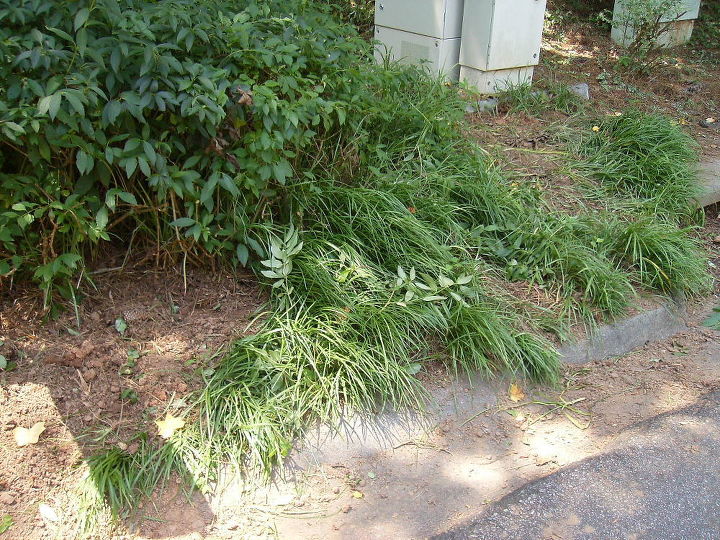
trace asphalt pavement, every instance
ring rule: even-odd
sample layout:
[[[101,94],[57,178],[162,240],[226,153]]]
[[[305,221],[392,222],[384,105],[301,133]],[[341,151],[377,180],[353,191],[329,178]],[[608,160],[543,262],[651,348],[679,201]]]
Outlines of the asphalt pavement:
[[[617,539],[720,540],[720,390],[707,395],[690,407],[655,417],[635,425],[619,435],[602,454],[589,458],[522,487],[493,504],[478,510],[478,514],[466,523],[435,537],[439,539],[528,540],[542,539],[575,540]]]

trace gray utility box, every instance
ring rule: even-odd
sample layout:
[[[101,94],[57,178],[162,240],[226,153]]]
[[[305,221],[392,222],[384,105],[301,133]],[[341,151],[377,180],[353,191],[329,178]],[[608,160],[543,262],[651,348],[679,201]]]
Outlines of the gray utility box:
[[[683,45],[690,40],[694,27],[694,22],[698,18],[701,0],[682,0],[677,9],[672,9],[661,21],[667,24],[667,29],[658,39],[657,45],[663,47],[671,47]],[[628,26],[613,23],[611,37],[613,41],[624,47],[630,46],[635,38],[634,29]],[[626,4],[623,0],[616,0],[612,20],[617,21],[624,17]]]
[[[541,46],[546,0],[466,0],[464,7],[462,42],[460,53],[460,79],[475,87],[482,92],[491,94],[503,89],[512,84],[518,84],[532,81],[533,67],[538,63]]]
[[[431,72],[446,76],[449,80],[457,81],[459,74],[459,60],[464,0],[377,0],[375,15],[375,37],[382,43],[376,50],[376,57],[380,60],[387,54],[391,59],[411,64],[425,63]]]

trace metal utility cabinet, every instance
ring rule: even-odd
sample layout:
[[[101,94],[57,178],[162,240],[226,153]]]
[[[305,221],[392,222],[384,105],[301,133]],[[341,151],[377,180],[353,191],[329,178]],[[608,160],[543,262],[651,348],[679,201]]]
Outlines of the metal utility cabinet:
[[[375,50],[378,62],[388,54],[391,59],[413,64],[423,63],[434,73],[444,75],[448,80],[457,81],[459,73],[459,60],[464,0],[377,0],[375,16],[375,36],[383,45]]]
[[[531,82],[535,65],[539,62],[546,0],[466,0],[464,8],[462,42],[460,53],[460,79],[484,93],[492,94],[509,86],[527,82]]]
[[[511,85],[532,81],[533,69],[539,58],[546,0],[376,0],[375,37],[380,43],[376,53],[379,62],[388,55],[391,59],[413,64],[424,63],[432,73],[442,75],[451,81],[462,80],[484,93],[494,93]]]
[[[692,36],[695,21],[699,16],[700,0],[682,0],[677,10],[661,21],[667,25],[667,29],[658,39],[658,45],[662,47],[671,47],[683,45],[689,41]],[[629,46],[635,38],[635,31],[630,27],[614,23],[610,34],[613,41],[624,47]],[[613,15],[614,22],[622,18],[625,12],[625,0],[616,0]],[[674,15],[678,13],[680,14],[676,19]]]

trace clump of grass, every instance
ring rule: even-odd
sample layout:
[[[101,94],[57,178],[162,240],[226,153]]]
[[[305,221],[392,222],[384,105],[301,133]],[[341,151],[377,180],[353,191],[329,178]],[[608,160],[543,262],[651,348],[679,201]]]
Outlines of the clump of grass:
[[[498,306],[486,302],[474,305],[458,305],[450,314],[450,323],[447,336],[447,346],[453,362],[468,373],[478,372],[489,376],[494,371],[506,371],[526,376],[532,379],[542,379],[553,378],[557,375],[559,366],[556,353],[542,340],[537,337],[518,330],[507,324],[498,313]]]
[[[395,329],[389,329],[383,334],[384,342],[365,336],[344,310],[299,310],[293,315],[287,313],[271,317],[266,324],[266,329],[255,335],[238,341],[209,381],[200,401],[201,437],[215,463],[234,463],[241,466],[250,465],[268,471],[289,453],[293,439],[314,422],[334,422],[345,412],[365,412],[384,402],[400,407],[418,408],[422,400],[423,391],[409,368],[408,351],[396,357],[401,339],[409,348],[408,335],[391,335]]]
[[[512,248],[504,258],[516,261],[522,269],[513,268],[514,272],[522,271],[520,277],[527,279],[531,282],[554,282],[566,296],[579,295],[582,301],[598,308],[604,313],[614,317],[624,312],[634,295],[633,288],[627,275],[620,270],[615,263],[607,258],[592,245],[587,243],[577,232],[578,223],[574,217],[550,214],[542,219],[535,218],[526,222],[508,234],[504,242]]]
[[[568,86],[560,83],[547,83],[544,89],[539,89],[529,83],[510,85],[498,94],[499,107],[510,112],[522,112],[532,116],[538,116],[546,112],[554,110],[570,115],[576,113],[582,109],[584,105],[582,98],[571,91]]]
[[[89,483],[84,491],[87,499],[88,512],[97,504],[96,497],[91,494],[101,494],[105,497],[114,516],[118,515],[120,511],[133,508],[140,497],[149,497],[155,489],[160,488],[165,484],[172,474],[178,474],[191,485],[196,485],[188,466],[195,461],[191,458],[192,450],[180,437],[159,446],[149,439],[147,434],[139,434],[138,439],[138,449],[132,453],[114,446],[100,450],[88,458],[89,475],[87,479]]]
[[[697,145],[691,137],[683,132],[681,128],[667,117],[657,114],[645,114],[638,111],[628,111],[618,116],[608,116],[599,121],[594,133],[580,144],[580,152],[586,161],[578,167],[593,176],[611,194],[640,199],[647,213],[664,216],[676,220],[686,219],[694,213],[696,206],[695,201],[700,189],[697,173]]]
[[[645,217],[632,221],[619,221],[612,227],[610,248],[617,259],[626,265],[629,271],[635,273],[639,282],[648,287],[666,293],[682,292],[692,296],[710,290],[711,279],[707,269],[707,257],[703,254],[698,241],[693,238],[693,229],[687,228],[681,229],[672,224],[656,220],[649,217]]]

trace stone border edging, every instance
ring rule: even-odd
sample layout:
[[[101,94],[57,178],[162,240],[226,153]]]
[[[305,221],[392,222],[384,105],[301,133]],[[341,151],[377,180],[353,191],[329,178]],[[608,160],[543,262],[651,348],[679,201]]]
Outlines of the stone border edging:
[[[685,301],[681,298],[667,301],[657,308],[642,312],[611,324],[600,326],[593,335],[579,342],[564,345],[558,348],[563,364],[581,364],[623,355],[633,351],[651,342],[663,340],[687,329],[687,313]]]

